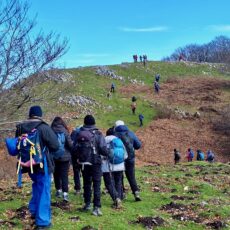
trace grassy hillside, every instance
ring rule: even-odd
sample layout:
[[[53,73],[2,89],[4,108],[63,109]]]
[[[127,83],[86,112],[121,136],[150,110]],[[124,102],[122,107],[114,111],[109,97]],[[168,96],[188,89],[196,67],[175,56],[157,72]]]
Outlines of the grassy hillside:
[[[163,82],[169,78],[178,77],[189,77],[193,76],[200,77],[204,76],[215,77],[220,77],[227,78],[228,76],[221,71],[221,65],[186,63],[149,62],[145,68],[142,63],[125,63],[121,65],[116,65],[108,66],[108,69],[114,71],[116,75],[122,76],[125,80],[123,81],[111,79],[106,76],[100,76],[96,75],[96,67],[90,67],[62,70],[69,73],[74,77],[69,81],[60,83],[56,83],[51,80],[36,85],[34,89],[34,94],[35,100],[27,104],[14,114],[14,119],[21,119],[25,118],[29,106],[33,104],[40,104],[44,109],[46,120],[51,121],[54,116],[57,115],[63,116],[71,126],[80,125],[85,114],[77,112],[77,107],[72,107],[58,103],[58,98],[70,95],[81,95],[89,97],[95,100],[98,104],[93,107],[92,111],[96,118],[98,127],[105,129],[113,125],[115,120],[122,119],[128,124],[131,129],[137,130],[139,124],[138,117],[132,115],[130,107],[131,99],[125,95],[120,93],[119,89],[132,86],[130,79],[135,79],[142,82],[147,86],[152,87],[155,74],[160,72],[161,76],[161,82]],[[156,111],[151,105],[152,102],[143,97],[143,93],[138,93],[135,95],[137,98],[137,114],[143,113],[145,117],[145,126],[156,116]],[[112,100],[107,100],[106,95],[113,81],[116,85],[116,93],[112,96]],[[71,119],[76,116],[80,119]],[[41,99],[41,94],[44,95]]]
[[[123,208],[119,210],[115,210],[111,208],[112,202],[108,194],[102,194],[102,211],[104,215],[101,217],[95,217],[88,213],[83,213],[78,210],[83,204],[83,200],[81,196],[77,196],[73,194],[73,181],[71,178],[70,191],[70,203],[66,205],[52,196],[53,206],[53,229],[81,229],[86,226],[92,226],[84,229],[100,229],[107,230],[114,229],[118,230],[129,229],[144,229],[147,225],[149,230],[157,223],[164,222],[156,229],[185,230],[194,230],[211,228],[218,229],[224,227],[223,229],[230,229],[230,205],[229,201],[230,191],[230,165],[220,164],[211,164],[194,162],[173,166],[161,166],[157,165],[142,168],[137,170],[137,176],[141,190],[141,196],[143,201],[135,203],[129,187],[126,183],[127,190],[127,197],[123,204]],[[22,191],[17,189],[7,182],[1,184],[0,195],[1,204],[0,211],[0,229],[9,229],[13,224],[15,229],[22,229],[22,226],[29,228],[31,222],[26,207],[30,194],[31,181],[24,178],[24,182]],[[152,218],[156,218],[156,222],[152,222]]]

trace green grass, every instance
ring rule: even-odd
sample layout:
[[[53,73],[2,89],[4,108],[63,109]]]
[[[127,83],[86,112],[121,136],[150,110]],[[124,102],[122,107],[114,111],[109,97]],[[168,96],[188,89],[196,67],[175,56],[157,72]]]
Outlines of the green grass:
[[[55,116],[63,116],[70,125],[73,126],[81,125],[86,112],[84,113],[77,113],[78,107],[73,107],[58,103],[58,98],[70,95],[82,95],[90,97],[98,102],[99,106],[96,105],[90,108],[96,118],[97,126],[100,128],[106,129],[113,125],[116,120],[123,119],[128,126],[135,131],[139,128],[138,114],[143,112],[144,118],[144,126],[148,125],[155,117],[157,113],[156,109],[152,108],[149,101],[143,95],[143,93],[136,93],[137,101],[137,116],[132,116],[130,107],[131,101],[130,96],[123,95],[118,91],[122,87],[127,87],[131,84],[128,78],[140,80],[146,84],[144,85],[152,86],[155,74],[160,72],[161,76],[160,82],[163,82],[172,77],[217,77],[226,78],[226,75],[219,71],[221,65],[215,64],[215,66],[207,64],[200,64],[177,62],[173,63],[161,62],[149,62],[145,68],[141,63],[129,63],[125,65],[114,65],[108,66],[109,69],[114,70],[116,74],[124,77],[126,81],[113,80],[106,77],[96,75],[96,69],[93,67],[89,67],[65,70],[74,76],[69,82],[57,83],[51,81],[47,81],[41,84],[37,84],[34,88],[34,96],[37,96],[39,100],[35,102],[30,102],[20,109],[13,119],[24,119],[30,105],[35,104],[40,104],[44,111],[44,118],[50,123]],[[106,95],[110,88],[112,82],[116,83],[116,93],[113,95],[111,100],[107,100]],[[72,114],[74,114],[80,118],[76,120],[71,118]],[[46,92],[43,96],[39,94]]]
[[[229,225],[224,229],[230,229],[230,205],[229,201],[230,187],[229,179],[230,166],[223,164],[214,164],[210,165],[204,162],[193,162],[195,163],[184,164],[173,166],[150,166],[137,169],[137,179],[140,186],[142,202],[135,202],[129,188],[127,198],[123,203],[123,210],[115,210],[111,208],[112,201],[108,194],[102,196],[102,207],[103,217],[93,217],[90,212],[84,214],[78,210],[83,204],[83,197],[77,196],[73,193],[73,183],[72,176],[70,176],[70,210],[64,211],[55,207],[52,208],[53,216],[53,229],[80,229],[88,225],[98,229],[108,230],[113,229],[144,229],[143,225],[133,223],[140,216],[145,217],[150,216],[154,217],[158,216],[164,219],[165,223],[156,229],[195,229],[206,229],[205,223],[219,219]],[[0,219],[9,220],[7,213],[11,210],[15,209],[27,204],[29,196],[31,181],[24,182],[24,187],[21,193],[11,194],[12,189],[8,188],[8,196],[13,198],[13,201],[1,202],[0,211]],[[170,213],[162,210],[162,206],[171,202],[187,205],[192,210],[188,213],[194,213],[204,220],[200,224],[193,221],[182,221],[171,218],[175,213]],[[17,224],[14,229],[21,229],[25,220],[15,218],[11,220]],[[173,200],[172,195],[190,197],[194,200]],[[71,221],[69,218],[79,216],[80,220],[76,222]],[[221,186],[217,185],[224,177],[227,182]],[[204,180],[204,175],[207,176],[206,172],[211,179],[210,183]],[[155,187],[160,187],[160,192],[153,191]],[[4,197],[4,191],[0,191],[0,198]],[[54,196],[55,191],[53,190],[52,202],[56,200]],[[188,185],[188,190],[183,189]],[[218,171],[218,177],[214,172]],[[129,187],[126,181],[126,187]],[[206,203],[202,206],[202,202]]]

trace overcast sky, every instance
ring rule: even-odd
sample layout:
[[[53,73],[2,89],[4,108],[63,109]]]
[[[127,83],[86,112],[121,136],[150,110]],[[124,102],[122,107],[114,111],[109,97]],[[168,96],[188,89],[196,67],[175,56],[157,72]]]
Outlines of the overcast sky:
[[[37,13],[37,27],[42,28],[46,32],[52,30],[59,33],[69,39],[70,48],[68,53],[58,62],[66,67],[73,67],[93,65],[99,65],[118,64],[122,62],[132,61],[132,54],[147,54],[148,58],[152,60],[159,60],[164,57],[170,55],[176,48],[192,43],[202,44],[211,41],[215,36],[222,35],[230,36],[230,19],[229,15],[230,5],[230,0],[124,0],[29,0],[31,7],[30,12],[31,16]]]

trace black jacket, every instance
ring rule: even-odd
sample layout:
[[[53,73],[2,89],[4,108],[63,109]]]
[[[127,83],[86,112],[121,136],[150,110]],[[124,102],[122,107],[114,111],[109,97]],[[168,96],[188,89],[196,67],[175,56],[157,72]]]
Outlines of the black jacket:
[[[56,161],[70,161],[71,159],[71,152],[70,154],[73,144],[73,143],[71,139],[70,135],[67,130],[66,130],[64,126],[60,125],[56,125],[58,126],[52,126],[53,131],[56,133],[58,133],[63,132],[65,135],[65,150],[64,154],[61,158],[57,159],[54,160]]]
[[[40,141],[41,148],[44,149],[44,147],[47,147],[46,156],[47,157],[48,169],[49,173],[52,173],[54,169],[54,164],[52,159],[49,154],[49,151],[57,151],[59,147],[59,143],[56,135],[53,131],[49,126],[48,124],[43,121],[39,119],[30,119],[21,123],[16,126],[16,134],[15,136],[17,137],[24,133],[30,132],[31,130],[35,128],[39,130],[41,140]],[[34,172],[42,172],[45,171],[39,167],[41,166],[34,166]],[[30,172],[30,169],[26,170],[24,167],[23,172]]]

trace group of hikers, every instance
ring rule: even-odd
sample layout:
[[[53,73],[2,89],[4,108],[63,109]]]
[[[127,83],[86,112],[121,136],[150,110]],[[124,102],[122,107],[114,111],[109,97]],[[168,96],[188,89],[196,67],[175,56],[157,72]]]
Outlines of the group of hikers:
[[[197,152],[196,159],[198,161],[203,161],[205,160],[211,163],[214,162],[215,155],[214,154],[211,150],[208,150],[206,155],[207,155],[205,159],[205,154],[199,149],[195,152]],[[188,148],[185,158],[186,158],[188,162],[192,162],[195,156],[194,151],[193,152],[192,148]],[[175,164],[179,163],[181,159],[181,155],[179,151],[176,149],[174,149],[174,160]]]
[[[139,58],[140,62],[143,63],[144,67],[146,65],[147,61],[147,56],[145,53],[144,55],[140,55]],[[134,64],[135,63],[139,62],[138,61],[138,55],[137,54],[133,55]]]
[[[82,126],[76,127],[71,133],[64,120],[60,117],[55,117],[50,126],[41,119],[43,114],[41,106],[31,106],[29,112],[29,119],[16,126],[16,137],[6,139],[6,143],[9,153],[13,156],[17,156],[18,160],[17,169],[18,174],[24,173],[28,173],[33,182],[32,187],[32,196],[29,205],[29,210],[31,214],[31,218],[35,220],[36,229],[48,229],[51,225],[51,176],[53,173],[56,192],[55,197],[62,198],[65,202],[69,202],[69,182],[68,177],[70,165],[72,163],[74,175],[74,180],[76,195],[81,193],[81,184],[80,175],[82,175],[83,181],[83,190],[84,204],[80,211],[90,211],[92,208],[92,214],[96,216],[101,216],[101,177],[103,176],[105,187],[112,199],[114,208],[120,208],[125,197],[124,182],[124,172],[130,185],[135,201],[141,201],[139,189],[135,176],[135,150],[140,149],[141,145],[140,141],[134,133],[130,131],[123,121],[119,120],[115,122],[114,126],[108,129],[105,138],[96,126],[95,118],[91,115],[86,115]],[[92,187],[93,189],[93,207],[91,207]]]

